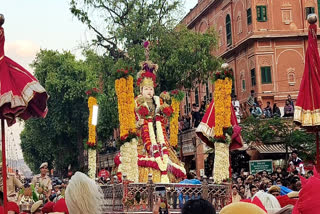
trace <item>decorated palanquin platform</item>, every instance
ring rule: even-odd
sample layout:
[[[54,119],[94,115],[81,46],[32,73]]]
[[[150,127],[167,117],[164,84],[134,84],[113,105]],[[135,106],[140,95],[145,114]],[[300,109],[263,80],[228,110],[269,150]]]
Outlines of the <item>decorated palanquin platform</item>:
[[[154,183],[152,181],[152,177],[150,174],[148,183],[128,183],[125,176],[122,183],[109,184],[101,186],[105,196],[106,204],[104,208],[104,213],[152,213],[153,206],[155,198],[155,191],[156,187],[165,187],[168,201],[169,211],[171,213],[180,213],[182,205],[189,199],[195,199],[200,197],[207,200],[215,206],[217,213],[225,206],[231,202],[231,184],[227,183],[217,184],[213,184],[212,179],[203,178],[202,184],[193,185],[189,184],[169,183],[168,184]]]

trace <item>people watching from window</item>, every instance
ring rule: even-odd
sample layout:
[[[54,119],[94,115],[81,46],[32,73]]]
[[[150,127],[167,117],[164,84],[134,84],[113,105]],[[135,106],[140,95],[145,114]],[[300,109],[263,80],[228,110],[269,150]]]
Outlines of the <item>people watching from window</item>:
[[[263,113],[265,118],[271,118],[272,116],[272,111],[269,100],[267,103],[267,105],[264,109],[264,112]]]
[[[274,103],[272,111],[273,117],[281,117],[281,113],[279,108],[276,103]]]
[[[284,116],[282,117],[293,117],[294,111],[293,112],[293,107],[287,99],[286,101],[286,105],[284,107]]]
[[[254,103],[255,103],[255,95],[254,90],[251,90],[251,93],[247,100],[247,104],[249,108],[250,112],[252,111]]]
[[[294,111],[294,103],[292,99],[291,100],[291,95],[288,95],[287,98],[286,102],[287,101],[288,101],[292,107]]]
[[[261,116],[262,114],[261,108],[259,106],[258,107],[256,103],[254,103],[253,106],[251,113],[252,116],[256,117],[256,118]]]

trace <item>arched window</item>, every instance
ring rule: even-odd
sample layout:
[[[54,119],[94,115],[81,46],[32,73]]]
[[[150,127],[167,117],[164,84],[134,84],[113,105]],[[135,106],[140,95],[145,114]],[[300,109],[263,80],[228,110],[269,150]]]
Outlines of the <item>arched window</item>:
[[[199,95],[198,86],[195,90],[195,102],[197,105],[198,107],[199,103]]]
[[[228,46],[232,44],[232,39],[231,24],[231,19],[229,13],[226,17],[226,30],[227,44]]]
[[[206,82],[206,101],[210,100],[209,99],[209,84],[210,83]]]

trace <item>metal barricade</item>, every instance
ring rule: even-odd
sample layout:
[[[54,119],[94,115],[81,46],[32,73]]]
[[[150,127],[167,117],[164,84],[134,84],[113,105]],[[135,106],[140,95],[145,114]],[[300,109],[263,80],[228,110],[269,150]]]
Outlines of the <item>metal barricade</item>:
[[[153,183],[150,175],[148,183],[133,183],[127,182],[124,175],[124,181],[120,184],[117,183],[113,184],[109,184],[101,186],[105,197],[105,213],[152,213],[153,205],[155,201],[155,191],[156,187],[165,187],[167,195],[169,209],[171,213],[179,213],[183,205],[187,200],[200,198],[200,197],[208,201],[213,204],[217,212],[218,212],[226,205],[231,202],[231,183],[226,183],[219,185],[211,183],[209,178],[209,184],[206,179],[200,184],[195,185],[174,183],[167,184]]]

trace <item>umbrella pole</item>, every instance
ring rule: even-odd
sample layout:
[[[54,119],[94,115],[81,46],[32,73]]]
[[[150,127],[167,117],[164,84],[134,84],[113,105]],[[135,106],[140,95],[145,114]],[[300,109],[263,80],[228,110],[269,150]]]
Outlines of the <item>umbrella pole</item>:
[[[5,141],[5,126],[4,119],[1,119],[1,124],[2,142],[2,167],[3,185],[3,197],[4,209],[4,213],[7,213],[7,199],[7,175],[6,158]]]
[[[320,147],[319,142],[319,131],[317,131],[316,134],[316,148],[317,146],[316,151],[316,162],[317,160],[316,168],[319,173],[320,171],[320,150],[319,145]]]

